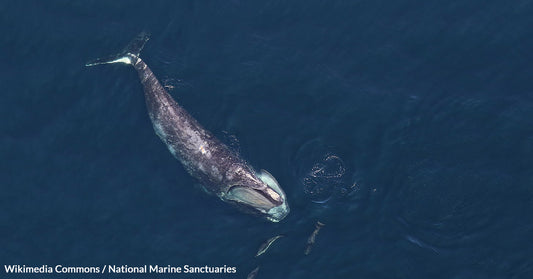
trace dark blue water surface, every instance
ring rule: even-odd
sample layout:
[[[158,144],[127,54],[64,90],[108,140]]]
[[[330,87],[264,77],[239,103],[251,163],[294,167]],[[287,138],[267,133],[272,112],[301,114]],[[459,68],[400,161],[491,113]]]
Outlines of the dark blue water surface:
[[[1,86],[0,123],[0,278],[245,278],[257,265],[261,266],[257,278],[533,278],[533,1],[242,1],[8,1],[0,3]],[[132,68],[121,64],[84,68],[87,60],[115,53],[143,29],[153,34],[141,55],[177,101],[214,134],[239,151],[256,168],[269,170],[286,190],[292,213],[276,225],[240,212],[199,190],[196,183],[156,136],[149,121],[138,77]],[[180,265],[236,266],[237,274],[104,274],[6,274],[4,266],[15,264],[30,266]],[[261,241],[278,234],[286,234],[264,256],[253,258]],[[325,223],[310,254],[304,257],[304,248],[317,220]]]

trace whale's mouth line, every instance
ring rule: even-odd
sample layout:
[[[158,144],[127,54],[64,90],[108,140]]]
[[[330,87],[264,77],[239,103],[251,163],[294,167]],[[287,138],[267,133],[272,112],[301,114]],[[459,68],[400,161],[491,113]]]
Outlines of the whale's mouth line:
[[[253,188],[240,185],[231,186],[227,192],[229,197],[236,201],[240,202],[249,206],[261,212],[265,213],[272,208],[280,205],[280,202],[276,201],[270,197],[264,192],[258,189]]]
[[[269,195],[264,191],[260,189],[256,189],[251,187],[247,187],[242,185],[234,185],[229,187],[228,193],[231,193],[233,189],[234,190],[239,190],[239,188],[242,188],[242,190],[251,191],[253,191],[260,195],[271,202],[272,204],[279,205],[283,203],[278,200],[275,199]]]
[[[280,201],[269,196],[267,191],[241,185],[234,185],[229,187],[224,198],[230,201],[243,210],[251,213],[260,215],[272,222],[278,222],[284,218],[288,213],[288,206],[284,200]]]

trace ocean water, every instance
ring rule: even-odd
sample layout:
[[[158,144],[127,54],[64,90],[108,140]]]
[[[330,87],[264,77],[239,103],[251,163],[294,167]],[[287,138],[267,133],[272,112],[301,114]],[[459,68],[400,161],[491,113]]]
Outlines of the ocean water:
[[[241,1],[225,1],[3,1],[0,5],[1,54],[0,151],[0,273],[2,278],[243,278],[258,265],[257,278],[533,278],[533,86],[533,1]],[[240,212],[203,192],[155,135],[147,115],[142,89],[134,69],[123,64],[86,68],[83,64],[92,59],[116,53],[143,29],[153,34],[141,55],[176,100],[215,135],[242,154],[256,169],[266,169],[275,176],[287,194],[292,213],[281,222],[274,224]],[[237,274],[6,274],[5,265],[50,266],[158,265],[163,266],[233,266]],[[262,257],[254,258],[261,241],[278,234],[285,234]],[[317,221],[324,223],[309,256],[303,252]]]

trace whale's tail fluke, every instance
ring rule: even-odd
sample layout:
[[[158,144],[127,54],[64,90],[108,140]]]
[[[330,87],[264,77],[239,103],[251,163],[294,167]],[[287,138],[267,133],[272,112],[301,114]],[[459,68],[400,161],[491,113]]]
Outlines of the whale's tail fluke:
[[[146,43],[149,39],[150,35],[146,32],[142,32],[133,39],[123,50],[123,51],[118,54],[102,58],[97,59],[89,62],[84,65],[87,66],[93,66],[102,64],[121,63],[130,64],[132,63],[131,58],[139,56],[141,51]]]

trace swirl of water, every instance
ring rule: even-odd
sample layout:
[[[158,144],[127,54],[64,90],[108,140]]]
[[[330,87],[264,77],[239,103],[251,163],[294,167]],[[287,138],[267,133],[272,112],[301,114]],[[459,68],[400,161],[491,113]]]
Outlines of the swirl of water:
[[[301,147],[295,157],[295,161],[298,167],[296,175],[304,193],[313,203],[325,203],[335,196],[341,196],[347,193],[346,189],[348,189],[346,181],[346,167],[344,161],[337,155],[331,152],[321,140],[316,139],[308,142]]]

